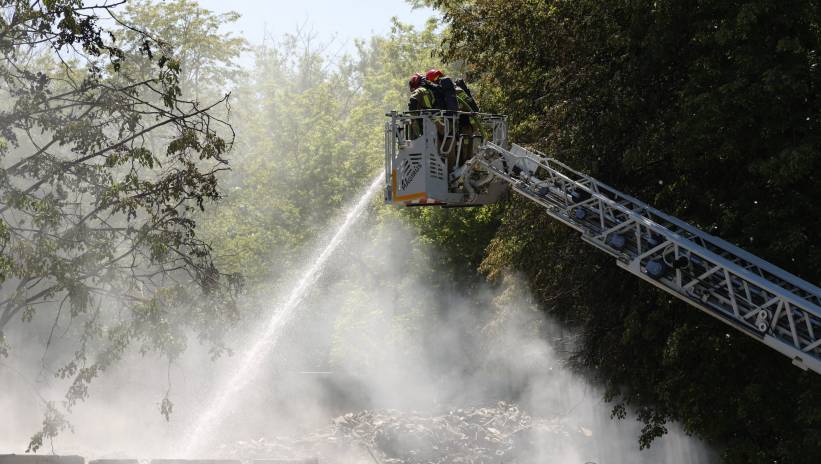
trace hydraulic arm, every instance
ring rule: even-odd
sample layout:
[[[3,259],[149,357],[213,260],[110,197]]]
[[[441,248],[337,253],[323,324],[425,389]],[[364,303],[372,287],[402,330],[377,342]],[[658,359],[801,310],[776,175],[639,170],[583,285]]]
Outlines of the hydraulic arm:
[[[506,186],[544,207],[549,215],[580,232],[584,241],[614,257],[621,268],[715,317],[789,357],[795,365],[821,374],[821,289],[727,242],[698,229],[540,153],[515,145],[507,148],[506,122],[504,116],[438,112],[394,113],[386,127],[386,201],[401,206],[468,206],[492,203],[501,198]],[[459,118],[472,117],[480,129],[466,136],[459,133]],[[464,154],[462,147],[472,143],[480,148]]]
[[[513,190],[546,208],[549,215],[580,232],[584,241],[613,256],[620,267],[753,337],[792,359],[797,366],[821,373],[821,289],[721,239],[706,233],[536,151],[530,151],[514,144],[510,150],[487,142],[468,163],[481,166],[509,184]]]

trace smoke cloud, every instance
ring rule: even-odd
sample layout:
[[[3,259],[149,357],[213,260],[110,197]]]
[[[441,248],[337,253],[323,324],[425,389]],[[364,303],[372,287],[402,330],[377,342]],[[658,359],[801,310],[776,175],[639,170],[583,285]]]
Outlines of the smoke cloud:
[[[513,404],[550,427],[532,427],[518,452],[522,462],[602,463],[711,462],[714,457],[704,446],[672,425],[668,435],[654,443],[650,450],[638,451],[638,423],[630,419],[616,422],[610,418],[610,406],[601,401],[602,392],[564,367],[565,352],[573,349],[573,335],[549,321],[534,302],[526,285],[513,273],[500,282],[459,289],[451,275],[433,272],[438,251],[419,242],[417,234],[396,215],[382,211],[362,219],[341,245],[283,333],[277,346],[246,388],[232,402],[227,413],[197,457],[241,456],[246,442],[251,456],[254,441],[305,436],[329,428],[334,417],[354,411],[392,409],[436,416],[458,408],[493,406],[502,401]],[[193,344],[179,361],[170,366],[163,360],[134,354],[93,386],[90,400],[76,407],[71,419],[75,429],[56,438],[53,449],[60,454],[76,453],[91,458],[152,458],[177,456],[181,442],[223,378],[233,367],[278,302],[285,299],[297,275],[292,275],[268,294],[248,297],[246,318],[232,336],[234,355],[212,361],[204,347]],[[40,372],[41,340],[22,327],[12,342],[20,347],[0,368],[0,453],[24,451],[29,437],[39,426],[44,399],[60,399],[66,384]],[[168,423],[159,414],[159,403],[168,388],[176,407]],[[347,456],[339,461],[372,462],[366,454]]]

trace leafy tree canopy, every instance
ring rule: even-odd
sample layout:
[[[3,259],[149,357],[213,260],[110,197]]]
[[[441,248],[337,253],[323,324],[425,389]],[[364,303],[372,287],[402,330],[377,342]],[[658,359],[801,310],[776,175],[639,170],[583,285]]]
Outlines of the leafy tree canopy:
[[[449,29],[442,56],[450,62],[462,61],[469,76],[482,82],[484,108],[512,117],[511,140],[531,145],[750,251],[818,285],[821,279],[821,216],[813,212],[821,195],[821,145],[821,71],[818,65],[821,17],[818,2],[812,0],[695,2],[588,0],[433,0],[416,3],[436,6],[444,13]],[[598,378],[608,386],[608,398],[617,402],[613,414],[623,417],[631,405],[645,425],[640,441],[643,447],[666,431],[665,423],[672,418],[721,449],[727,462],[818,462],[821,458],[821,381],[815,373],[799,371],[762,344],[729,331],[725,326],[622,273],[609,259],[580,242],[575,233],[549,221],[539,209],[519,198],[499,212],[500,225],[485,253],[481,269],[493,277],[508,267],[523,271],[548,310],[581,333],[575,364]],[[466,244],[485,231],[481,222],[461,240]]]
[[[215,115],[227,102],[227,95],[203,103],[183,95],[184,67],[190,59],[172,46],[119,16],[118,3],[92,7],[79,0],[25,1],[5,0],[0,3],[0,271],[0,356],[8,356],[12,349],[3,334],[19,323],[47,321],[70,328],[76,345],[58,358],[62,365],[55,374],[71,381],[65,404],[68,408],[88,396],[88,385],[134,345],[143,352],[158,351],[173,360],[185,347],[190,329],[211,345],[216,356],[224,350],[220,335],[237,318],[233,300],[241,282],[237,276],[224,274],[214,265],[210,246],[197,237],[194,215],[220,196],[216,173],[228,169],[226,155],[233,143],[229,123]],[[55,405],[51,403],[43,428],[32,440],[30,450],[35,450],[67,425]],[[223,51],[215,55],[199,54],[196,69],[200,73],[211,73],[215,63],[227,59]],[[228,40],[229,52],[236,54],[237,41],[221,37],[213,40]],[[103,28],[102,16],[117,22],[116,28]],[[165,397],[161,412],[170,414],[171,404]],[[213,21],[195,26],[207,30],[216,26]],[[187,2],[176,2],[167,8],[187,6]],[[47,353],[53,341],[50,335],[45,348]],[[138,16],[134,7],[128,13]]]

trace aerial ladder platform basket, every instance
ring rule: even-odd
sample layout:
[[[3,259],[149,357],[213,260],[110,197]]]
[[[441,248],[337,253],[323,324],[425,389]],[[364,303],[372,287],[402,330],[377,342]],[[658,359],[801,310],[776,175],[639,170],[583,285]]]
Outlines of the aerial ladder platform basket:
[[[506,184],[498,182],[489,185],[494,176],[484,171],[484,179],[476,179],[477,170],[464,178],[471,181],[466,187],[457,187],[461,177],[449,164],[464,165],[464,156],[469,147],[479,147],[487,141],[499,146],[507,146],[507,129],[505,116],[488,114],[451,112],[436,110],[426,110],[405,113],[389,112],[390,121],[386,125],[385,137],[386,169],[386,184],[385,197],[387,202],[400,206],[440,206],[449,207],[472,206],[495,203],[508,189]],[[469,118],[478,127],[469,134],[459,133],[460,121]],[[475,184],[482,191],[471,190]]]
[[[789,357],[795,365],[821,374],[821,289],[758,257],[642,202],[535,150],[508,144],[506,118],[498,115],[433,112],[389,113],[385,133],[386,173],[385,201],[398,206],[473,206],[494,203],[511,190],[544,207],[547,214],[579,232],[585,242],[614,257],[618,266]],[[468,116],[480,129],[467,134],[460,133],[460,124]]]

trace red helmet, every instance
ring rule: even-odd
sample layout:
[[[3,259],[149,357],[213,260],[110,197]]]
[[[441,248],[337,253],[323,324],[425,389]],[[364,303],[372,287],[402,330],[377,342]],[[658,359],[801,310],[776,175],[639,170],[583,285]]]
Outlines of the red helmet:
[[[411,91],[412,91],[418,88],[421,84],[423,77],[420,73],[415,73],[410,77],[409,82],[409,87]]]
[[[439,70],[434,68],[427,71],[426,76],[425,76],[428,81],[433,82],[435,82],[441,77],[445,75]]]

